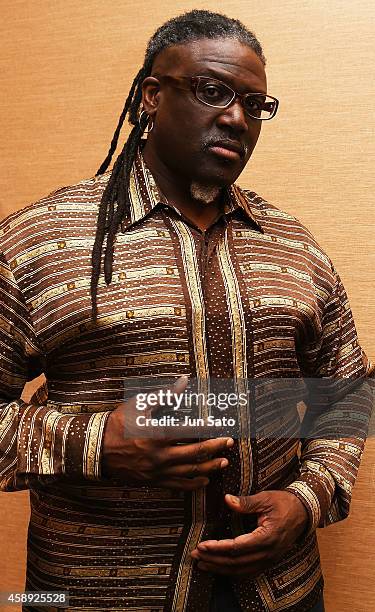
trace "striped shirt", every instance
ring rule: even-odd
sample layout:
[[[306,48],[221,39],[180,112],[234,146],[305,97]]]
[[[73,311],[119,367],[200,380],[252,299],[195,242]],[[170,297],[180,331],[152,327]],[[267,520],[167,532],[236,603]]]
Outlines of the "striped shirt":
[[[229,467],[211,477],[208,487],[189,494],[153,486],[132,486],[101,478],[101,457],[104,427],[111,411],[124,397],[124,379],[130,391],[140,378],[149,376],[156,380],[185,374],[200,379],[232,379],[240,385],[247,379],[363,378],[369,365],[358,341],[345,290],[331,262],[307,230],[294,217],[275,208],[253,192],[230,186],[225,211],[204,234],[164,200],[139,152],[133,167],[130,184],[131,203],[116,239],[112,281],[108,287],[101,278],[98,289],[98,320],[92,321],[90,294],[91,259],[99,202],[111,173],[57,190],[44,199],[8,217],[0,224],[0,339],[1,349],[0,484],[3,491],[30,489],[31,515],[28,537],[27,590],[69,590],[70,598],[66,612],[113,610],[145,612],[207,612],[213,575],[198,570],[190,554],[200,541],[245,532],[251,528],[231,516],[223,500],[223,492],[246,495],[267,489],[289,489],[304,503],[309,515],[309,532],[273,566],[255,579],[235,578],[233,587],[244,611],[308,611],[321,595],[322,577],[315,528],[346,518],[364,442],[371,403],[370,393],[364,388],[349,409],[355,412],[357,428],[351,437],[333,438],[319,436],[319,427],[332,423],[349,408],[345,399],[306,406],[317,416],[311,436],[300,443],[297,405],[285,415],[270,402],[251,409],[237,407],[240,436],[228,453]],[[48,384],[28,404],[19,399],[24,383],[44,371]],[[285,429],[282,436],[271,435],[264,424],[265,414],[269,424]]]

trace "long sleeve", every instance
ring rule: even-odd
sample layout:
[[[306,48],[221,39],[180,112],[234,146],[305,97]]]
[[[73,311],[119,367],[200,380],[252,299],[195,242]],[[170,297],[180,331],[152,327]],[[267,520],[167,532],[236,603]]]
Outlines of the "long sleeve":
[[[353,489],[365,443],[373,401],[371,385],[367,377],[369,370],[369,363],[358,342],[356,331],[346,292],[338,275],[334,270],[336,283],[326,303],[321,322],[321,332],[318,338],[303,351],[301,359],[302,367],[305,376],[311,379],[306,381],[310,389],[309,396],[306,402],[307,409],[303,423],[303,439],[301,451],[301,468],[299,477],[286,488],[292,492],[304,503],[309,513],[311,530],[344,519],[348,514]]]
[[[0,263],[0,489],[10,491],[28,488],[35,482],[47,482],[62,478],[76,478],[100,479],[101,450],[105,425],[110,412],[101,412],[92,414],[66,415],[37,402],[25,403],[19,399],[24,385],[29,378],[30,364],[43,360],[43,352],[38,343],[23,296],[5,257],[1,254]]]

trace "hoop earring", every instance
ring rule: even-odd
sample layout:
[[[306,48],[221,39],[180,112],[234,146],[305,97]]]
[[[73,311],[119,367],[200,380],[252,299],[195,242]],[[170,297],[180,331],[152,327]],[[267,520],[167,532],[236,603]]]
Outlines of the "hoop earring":
[[[140,114],[139,117],[138,122],[140,126],[141,124],[142,118],[144,114],[148,117],[148,123],[147,123],[145,128],[143,131],[144,134],[147,134],[151,132],[154,126],[154,122],[152,118],[148,115],[146,111],[143,109]]]

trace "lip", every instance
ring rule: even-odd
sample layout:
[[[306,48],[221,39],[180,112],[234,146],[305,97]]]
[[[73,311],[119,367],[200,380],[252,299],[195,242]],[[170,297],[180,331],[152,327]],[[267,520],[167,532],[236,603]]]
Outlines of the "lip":
[[[210,151],[211,151],[217,155],[228,159],[235,160],[242,159],[244,156],[244,152],[243,148],[239,143],[224,141],[217,141],[208,147]]]

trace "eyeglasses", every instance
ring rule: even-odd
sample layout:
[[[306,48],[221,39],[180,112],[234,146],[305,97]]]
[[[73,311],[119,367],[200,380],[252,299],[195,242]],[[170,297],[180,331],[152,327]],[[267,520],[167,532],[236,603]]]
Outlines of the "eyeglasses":
[[[269,120],[275,116],[278,108],[279,102],[277,98],[261,93],[254,93],[240,94],[218,79],[203,76],[189,77],[182,76],[176,77],[169,75],[157,77],[159,81],[168,81],[176,88],[193,92],[197,100],[208,106],[216,108],[226,108],[230,106],[235,99],[239,98],[247,115],[256,120]],[[176,84],[185,81],[190,81],[190,87],[179,86]]]

